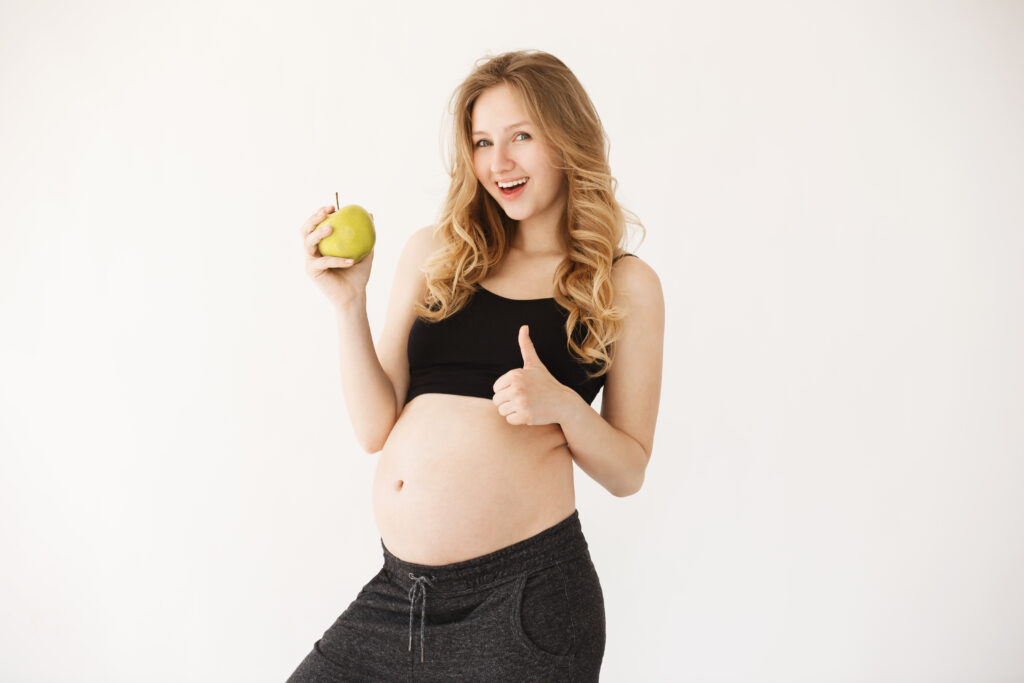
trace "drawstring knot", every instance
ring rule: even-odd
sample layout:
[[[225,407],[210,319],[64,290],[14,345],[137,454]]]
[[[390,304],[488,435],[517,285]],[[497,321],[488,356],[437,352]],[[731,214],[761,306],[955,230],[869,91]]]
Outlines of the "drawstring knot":
[[[409,591],[410,605],[409,648],[411,652],[412,643],[413,609],[417,590],[422,591],[421,631],[421,662],[423,662],[424,638],[426,595],[425,583],[432,583],[426,575],[417,577],[410,572],[408,577],[414,581]]]

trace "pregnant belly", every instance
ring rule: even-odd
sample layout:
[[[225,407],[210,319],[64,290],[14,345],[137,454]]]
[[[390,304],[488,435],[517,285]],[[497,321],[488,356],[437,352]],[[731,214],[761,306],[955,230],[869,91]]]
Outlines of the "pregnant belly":
[[[422,394],[406,405],[378,458],[372,493],[374,514],[383,543],[391,553],[404,560],[424,565],[440,565],[471,559],[523,540],[567,518],[575,509],[572,459],[561,428],[556,424],[533,426],[509,424],[490,399],[444,394]]]

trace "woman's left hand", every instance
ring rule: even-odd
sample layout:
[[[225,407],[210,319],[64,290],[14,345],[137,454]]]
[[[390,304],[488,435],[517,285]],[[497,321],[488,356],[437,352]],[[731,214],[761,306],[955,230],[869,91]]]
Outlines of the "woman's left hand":
[[[566,390],[572,391],[553,377],[540,360],[529,336],[528,325],[522,325],[519,332],[519,342],[523,360],[523,368],[514,368],[498,378],[493,387],[495,392],[492,400],[497,407],[500,415],[504,416],[509,424],[535,426],[559,422],[567,405]]]

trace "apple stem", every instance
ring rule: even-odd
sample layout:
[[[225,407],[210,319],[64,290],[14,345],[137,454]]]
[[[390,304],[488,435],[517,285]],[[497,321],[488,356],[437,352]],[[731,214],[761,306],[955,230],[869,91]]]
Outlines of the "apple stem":
[[[335,194],[336,196],[336,207],[339,211],[340,209],[340,204],[338,198],[338,193],[337,190]]]

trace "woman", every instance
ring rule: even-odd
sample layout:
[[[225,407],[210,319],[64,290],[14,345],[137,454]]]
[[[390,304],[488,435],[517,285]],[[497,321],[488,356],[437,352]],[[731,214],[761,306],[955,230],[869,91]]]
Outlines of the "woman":
[[[357,263],[318,255],[317,244],[331,229],[318,227],[332,209],[322,208],[302,226],[309,274],[335,306],[341,350],[342,385],[351,422],[365,451],[379,454],[373,486],[373,507],[384,553],[383,567],[313,647],[288,681],[470,680],[474,681],[597,680],[606,642],[603,593],[575,508],[573,463],[617,497],[637,493],[651,452],[660,393],[664,308],[659,278],[647,263],[617,251],[624,238],[624,211],[615,199],[600,119],[580,83],[560,60],[542,51],[504,53],[480,63],[455,92],[455,126],[450,189],[439,224],[414,232],[401,253],[380,342],[375,350],[368,324],[365,292],[374,253]],[[604,386],[600,415],[589,405]]]

